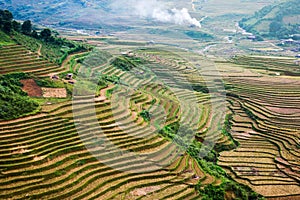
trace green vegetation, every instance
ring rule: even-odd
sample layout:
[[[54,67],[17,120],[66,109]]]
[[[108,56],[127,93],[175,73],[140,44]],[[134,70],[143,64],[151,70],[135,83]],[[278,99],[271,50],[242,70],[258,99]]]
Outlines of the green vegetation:
[[[31,77],[34,78],[34,79],[37,85],[41,87],[54,88],[66,88],[68,96],[70,97],[72,95],[73,89],[73,85],[69,84],[66,83],[60,80],[52,80],[49,78],[48,77],[44,78],[40,78],[33,76]]]
[[[13,38],[17,43],[27,47],[28,48],[32,51],[38,51],[41,46],[41,55],[49,60],[49,61],[54,62],[58,64],[62,64],[62,63],[67,57],[69,55],[73,53],[84,51],[86,51],[90,48],[86,45],[80,44],[61,38],[50,37],[51,39],[44,40],[43,38],[37,39],[17,32],[13,32],[15,33],[12,33]]]
[[[77,74],[80,67],[86,58],[90,53],[91,52],[87,52],[85,53],[84,53],[72,55],[68,62],[65,64],[67,64],[67,68],[69,72]]]
[[[107,90],[106,89],[106,93],[105,96],[109,99],[110,99],[112,95],[117,88],[118,87],[113,87],[115,88],[111,88]]]
[[[143,118],[145,122],[149,122],[151,119],[151,115],[149,111],[145,110],[142,111],[138,114]]]
[[[15,44],[15,43],[8,35],[1,31],[0,32],[0,49],[2,45],[8,45]]]
[[[233,114],[227,114],[225,118],[224,126],[223,126],[222,130],[222,134],[229,138],[230,138],[231,143],[228,145],[227,143],[226,145],[222,144],[216,144],[214,148],[217,152],[226,151],[234,149],[239,145],[237,141],[233,138],[230,132],[232,127],[232,124]]]
[[[270,37],[282,39],[283,38],[289,38],[291,35],[300,33],[299,24],[300,26],[299,17],[300,16],[299,1],[297,0],[288,0],[288,1],[281,3],[277,5],[270,5],[263,8],[252,16],[248,18],[244,18],[239,22],[240,26],[249,32],[251,32],[257,35],[260,35],[264,37]]]
[[[209,174],[219,178],[223,181],[220,185],[215,185],[211,184],[207,185],[202,185],[200,181],[195,187],[199,192],[203,198],[203,199],[207,200],[212,199],[221,200],[225,199],[226,192],[232,192],[239,199],[251,199],[255,200],[259,199],[263,199],[261,195],[258,194],[253,191],[247,186],[238,183],[232,180],[223,169],[216,164],[218,153],[214,150],[210,151],[211,147],[199,142],[195,141],[195,140],[190,144],[186,142],[186,136],[192,135],[191,130],[186,127],[180,127],[179,123],[176,122],[164,127],[160,132],[163,136],[169,138],[182,148],[187,149],[187,153],[194,158],[204,171]],[[230,120],[230,115],[226,116],[226,120]],[[228,128],[229,124],[226,124],[225,127]],[[178,134],[179,129],[182,133]]]
[[[27,47],[32,51],[38,51],[41,46],[40,53],[50,61],[55,63],[60,64],[66,59],[68,55],[73,53],[90,50],[91,48],[87,45],[74,42],[59,37],[53,36],[51,30],[47,28],[42,30],[39,35],[36,30],[33,30],[33,26],[30,20],[26,20],[21,24],[13,19],[13,16],[10,11],[6,10],[0,10],[0,29],[4,31],[8,36],[6,36],[1,33],[1,36],[0,43],[6,44],[11,42],[9,39],[10,36],[17,43]]]
[[[203,32],[199,31],[186,31],[185,34],[190,37],[197,40],[204,41],[209,41],[215,38],[214,37],[214,36],[208,33]]]
[[[50,62],[42,57],[38,56],[37,57],[37,53],[30,51],[28,51],[27,46],[17,45],[18,44],[13,44],[11,45],[7,45],[3,46],[0,48],[1,60],[0,66],[1,70],[0,72],[1,74],[5,74],[15,72],[17,71],[22,72],[31,73],[37,76],[44,76],[50,73],[57,73],[62,72],[63,68],[55,64]],[[24,40],[25,42],[23,43],[30,42],[30,40]],[[33,44],[32,47],[34,46]]]
[[[113,60],[111,64],[115,67],[120,69],[124,71],[129,71],[135,67],[135,64],[132,62],[126,57],[122,56],[123,57],[118,57]]]
[[[32,32],[32,24],[30,20],[25,20],[27,21],[24,21],[21,27],[22,34],[23,33],[26,35],[30,35]]]
[[[209,93],[209,90],[207,86],[206,85],[196,84],[192,84],[192,89],[195,91],[205,93]]]
[[[227,96],[225,101],[219,94],[211,96],[209,86],[222,83],[213,77],[215,73],[204,67],[198,67],[199,72],[212,76],[214,80],[204,80],[195,71],[192,65],[205,66],[206,58],[175,48],[176,52],[159,50],[160,43],[154,48],[143,47],[122,56],[113,57],[109,52],[115,55],[122,49],[132,49],[140,44],[129,41],[116,41],[102,47],[108,51],[96,51],[68,56],[73,51],[81,51],[81,45],[53,36],[53,29],[33,30],[30,20],[21,24],[11,21],[12,26],[10,32],[7,23],[2,28],[1,44],[23,44],[0,47],[2,76],[0,76],[0,119],[11,119],[37,112],[38,104],[42,105],[41,114],[0,123],[1,134],[0,185],[0,199],[7,199],[141,199],[145,198],[160,199],[243,199],[257,200],[263,197],[240,183],[255,187],[256,191],[263,194],[266,186],[274,193],[274,198],[290,196],[298,185],[293,169],[298,169],[297,158],[299,146],[297,138],[299,122],[295,117],[299,115],[299,85],[295,77],[299,75],[299,66],[294,64],[294,58],[272,58],[249,56],[236,56],[229,61],[219,60],[217,64],[222,64],[222,70]],[[71,83],[77,84],[74,99],[30,98],[21,90],[20,79],[34,78],[38,86],[56,88],[66,87],[70,96],[74,85],[58,80],[53,80],[40,76],[62,72],[41,57],[57,63],[63,63],[63,72],[57,76],[63,78],[69,73],[73,73],[75,81]],[[141,173],[127,173],[126,170],[142,169],[147,166],[131,153],[141,153],[149,158],[166,165],[162,169]],[[202,41],[214,39],[211,35],[193,30],[185,33],[196,40]],[[212,103],[218,108],[229,107],[223,128],[219,122],[222,117],[212,112]],[[138,189],[142,192],[143,187],[158,187],[156,191],[143,196],[132,195]],[[104,140],[96,135],[100,129],[106,138],[112,142],[106,145]],[[280,72],[283,76],[274,77],[265,75],[269,71]],[[32,74],[19,73],[8,74],[16,69],[22,71],[26,70]],[[195,104],[182,103],[178,97],[182,97]],[[173,142],[184,152],[177,157],[178,150],[172,143]],[[11,18],[9,12],[3,14],[6,20]],[[100,92],[109,98],[98,97]],[[117,101],[109,101],[113,94]],[[73,120],[75,115],[83,121]],[[25,47],[39,54],[27,51]],[[87,102],[94,103],[90,107]],[[131,101],[124,100],[127,96]],[[121,149],[121,154],[115,151]]]
[[[1,75],[0,78],[0,119],[4,119],[7,120],[17,118],[24,115],[31,113],[36,110],[37,110],[38,106],[39,106],[38,103],[28,97],[28,95],[24,92],[21,90],[22,85],[20,82],[20,80],[28,78],[28,75],[24,73],[11,73],[13,74]]]
[[[224,182],[220,185],[213,185],[211,184],[207,185],[203,188],[201,188],[201,184],[197,186],[198,189],[201,194],[203,194],[203,200],[211,200],[212,198],[215,200],[224,200],[227,192],[228,193],[234,194],[235,198],[233,199],[245,200],[243,199],[254,200],[263,200],[264,198],[251,190],[249,187],[242,185],[237,184],[233,181],[228,179],[229,180],[223,181]]]

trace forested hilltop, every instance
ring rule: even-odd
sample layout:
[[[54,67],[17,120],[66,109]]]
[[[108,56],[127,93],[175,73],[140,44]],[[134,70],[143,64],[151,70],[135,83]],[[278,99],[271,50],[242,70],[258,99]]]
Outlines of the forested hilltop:
[[[299,36],[296,35],[300,33],[300,17],[299,0],[291,0],[275,5],[270,5],[263,8],[259,11],[254,13],[254,15],[247,18],[243,18],[239,23],[241,27],[250,32],[254,34],[269,38],[276,38],[281,39],[285,38],[294,37],[294,39],[299,39]]]

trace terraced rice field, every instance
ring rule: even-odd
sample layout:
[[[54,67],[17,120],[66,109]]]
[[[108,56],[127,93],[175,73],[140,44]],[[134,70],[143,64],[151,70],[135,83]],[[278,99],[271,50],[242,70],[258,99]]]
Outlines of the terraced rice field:
[[[244,66],[245,67],[253,69],[261,69],[273,72],[276,72],[280,74],[292,76],[299,76],[300,74],[300,70],[299,63],[295,58],[285,57],[267,57],[267,58],[263,56],[237,56],[232,59],[233,63]]]
[[[49,73],[53,73],[62,72],[64,68],[61,68],[57,65],[48,61],[40,56],[37,52],[31,52],[24,47],[20,45],[4,45],[6,46],[1,46],[0,51],[0,74],[4,74],[14,72],[28,72],[34,74],[38,76],[45,76],[49,74]]]
[[[259,193],[269,198],[296,199],[300,199],[300,188],[299,184],[300,178],[299,158],[300,152],[299,147],[300,129],[299,125],[300,115],[300,92],[299,88],[300,84],[300,79],[289,71],[295,71],[293,66],[293,68],[283,64],[292,61],[287,59],[286,60],[273,58],[269,60],[265,57],[262,63],[260,58],[252,63],[259,63],[267,69],[272,65],[274,70],[281,72],[286,69],[286,74],[290,74],[294,77],[288,76],[269,77],[263,76],[238,78],[238,77],[226,78],[226,82],[232,88],[228,91],[236,95],[228,97],[229,107],[233,114],[231,134],[240,144],[238,148],[234,150],[226,152],[222,152],[219,158],[218,164],[226,168],[228,173],[232,175],[237,181],[248,185]],[[244,65],[244,61],[240,64]]]
[[[141,79],[132,72],[124,72],[110,65],[110,59],[106,64],[101,63],[101,67],[95,67],[94,71],[122,77],[120,86],[111,85],[100,91],[100,96],[74,94],[73,101],[44,106],[40,114],[11,121],[0,122],[1,137],[0,144],[0,199],[7,199],[109,199],[198,199],[202,197],[195,189],[196,184],[200,183],[203,187],[208,184],[217,185],[221,184],[222,180],[205,172],[194,159],[182,151],[171,141],[158,134],[160,129],[179,120],[185,125],[189,125],[200,134],[212,137],[220,127],[211,128],[214,116],[210,115],[210,98],[208,94],[197,93],[189,89],[176,86],[177,81],[184,78],[178,75],[175,81],[170,77],[164,77],[164,81],[168,82],[169,88],[161,82],[156,82],[153,76],[148,79]],[[178,65],[166,63],[157,63],[157,72],[162,66],[166,66],[174,71],[186,69]],[[152,114],[151,122],[147,122],[138,114],[143,110],[147,109]],[[105,95],[111,88],[115,88],[111,98],[107,98]],[[218,136],[220,141],[226,141],[226,137]],[[186,97],[186,102],[179,102],[181,97]],[[164,73],[162,69],[159,73]],[[126,88],[126,84],[131,86]]]
[[[299,179],[300,170],[299,166],[300,102],[300,79],[295,74],[283,73],[287,76],[273,77],[259,74],[250,70],[270,70],[268,61],[262,59],[242,61],[239,65],[227,62],[235,72],[235,76],[224,76],[224,82],[227,86],[226,97],[223,82],[219,80],[217,71],[210,62],[198,56],[183,52],[172,53],[152,48],[134,50],[132,58],[143,60],[147,64],[136,64],[134,68],[128,71],[120,69],[112,64],[113,60],[121,54],[111,45],[110,55],[97,58],[97,52],[89,56],[84,54],[74,58],[70,57],[65,64],[78,72],[79,80],[74,84],[73,100],[44,106],[39,114],[6,122],[0,122],[0,199],[201,199],[201,195],[195,188],[198,183],[202,189],[208,185],[217,186],[223,184],[224,179],[210,174],[192,157],[179,147],[169,138],[163,137],[160,131],[165,127],[177,123],[184,128],[191,130],[193,134],[186,142],[191,142],[195,139],[203,143],[212,143],[224,149],[232,149],[233,143],[232,138],[240,144],[235,150],[220,152],[218,162],[234,180],[249,186],[257,192],[269,198],[281,198],[298,199],[300,194]],[[80,76],[81,72],[85,75],[101,74],[110,77],[119,77],[118,84],[111,84],[99,91],[76,92],[77,84],[81,83]],[[17,45],[5,47],[14,49],[31,63],[34,54]],[[283,72],[289,65],[281,65],[284,60],[273,58],[271,70]],[[232,137],[222,133],[226,114],[232,115],[230,132]],[[6,63],[12,62],[14,55],[6,56],[10,51],[3,49],[0,56]],[[28,68],[28,72],[44,75],[50,71],[37,68],[35,72]],[[146,121],[140,114],[144,111],[150,112],[150,120]],[[259,68],[252,67],[249,62],[262,63]],[[75,59],[86,58],[83,64],[78,64]],[[242,76],[245,68],[249,74]],[[233,199],[228,192],[227,199]],[[11,72],[3,68],[3,73]],[[81,77],[86,82],[86,75]]]

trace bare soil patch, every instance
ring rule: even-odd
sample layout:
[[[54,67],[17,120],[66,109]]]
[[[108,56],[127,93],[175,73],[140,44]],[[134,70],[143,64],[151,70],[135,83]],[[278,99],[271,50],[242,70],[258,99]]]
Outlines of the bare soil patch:
[[[50,98],[66,98],[67,96],[67,92],[65,88],[42,88],[43,96],[43,97]]]
[[[43,93],[42,90],[36,83],[33,79],[23,79],[25,80],[20,80],[20,81],[23,85],[22,90],[28,94],[28,96],[33,97],[42,97]]]
[[[144,196],[155,191],[160,189],[160,187],[158,186],[149,186],[151,187],[138,188],[132,191],[131,194],[135,196]]]

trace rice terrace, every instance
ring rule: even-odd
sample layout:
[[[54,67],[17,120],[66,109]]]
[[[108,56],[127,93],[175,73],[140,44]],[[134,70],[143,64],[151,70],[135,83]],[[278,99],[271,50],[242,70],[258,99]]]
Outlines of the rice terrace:
[[[220,0],[198,0],[188,1],[134,0],[120,1],[100,0],[41,1],[37,3],[29,0],[0,0],[0,199],[77,199],[156,200],[160,199],[177,200],[258,200],[262,199],[279,200],[300,200],[300,29],[298,0],[233,0],[224,2]]]

